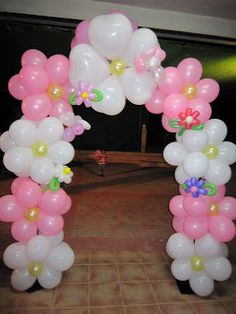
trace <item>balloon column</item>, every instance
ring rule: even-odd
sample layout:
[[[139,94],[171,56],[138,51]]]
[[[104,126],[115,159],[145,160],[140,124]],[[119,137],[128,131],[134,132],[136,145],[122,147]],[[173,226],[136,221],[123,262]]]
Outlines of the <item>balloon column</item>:
[[[27,290],[38,280],[41,286],[48,289],[56,287],[62,279],[62,272],[66,270],[73,264],[74,254],[70,246],[63,241],[64,214],[70,210],[72,202],[68,194],[60,187],[60,183],[71,183],[73,174],[68,165],[74,157],[74,147],[69,143],[91,127],[89,123],[73,113],[72,106],[83,106],[111,116],[119,114],[124,108],[127,99],[135,105],[144,105],[148,111],[155,114],[162,113],[162,124],[167,131],[176,133],[176,141],[167,145],[163,153],[166,161],[170,164],[176,166],[175,177],[180,186],[180,194],[173,197],[170,202],[169,209],[174,216],[172,224],[176,233],[170,237],[167,243],[167,252],[174,260],[171,267],[174,277],[180,280],[189,280],[191,287],[196,294],[203,296],[210,294],[214,287],[214,280],[225,280],[231,275],[231,265],[227,259],[227,246],[223,243],[233,239],[235,235],[235,226],[232,221],[236,218],[236,201],[233,197],[225,196],[225,184],[230,180],[231,172],[230,165],[236,161],[236,146],[232,143],[224,140],[227,134],[227,127],[223,121],[216,119],[209,120],[212,112],[210,104],[219,94],[219,86],[217,82],[209,78],[202,79],[202,65],[197,59],[189,58],[182,60],[177,67],[162,68],[161,62],[166,58],[166,53],[160,46],[156,35],[152,30],[145,28],[138,28],[137,23],[118,10],[111,13],[83,21],[77,25],[71,44],[71,51],[68,58],[62,55],[55,55],[48,58],[39,50],[31,49],[23,54],[21,60],[22,69],[9,80],[8,88],[12,96],[21,101],[23,116],[11,124],[9,129],[0,136],[0,147],[4,154],[3,160],[5,167],[16,175],[11,186],[11,194],[0,197],[0,221],[11,222],[11,233],[16,242],[7,247],[3,257],[5,264],[13,270],[11,280],[13,287],[18,290]]]
[[[228,250],[224,243],[230,241],[235,237],[236,229],[233,222],[236,218],[236,199],[225,195],[226,189],[225,185],[231,178],[231,166],[236,160],[236,145],[231,142],[225,140],[227,133],[227,125],[219,119],[210,119],[212,110],[210,104],[219,94],[219,87],[217,82],[209,78],[201,79],[202,71],[201,63],[196,58],[188,58],[181,61],[177,67],[168,67],[164,69],[163,79],[153,93],[151,98],[145,105],[148,111],[158,114],[162,112],[162,124],[167,131],[176,133],[176,141],[168,144],[164,149],[163,156],[167,163],[176,167],[175,178],[179,185],[180,194],[173,197],[169,203],[169,210],[173,214],[172,227],[177,232],[168,239],[166,247],[168,255],[174,259],[171,268],[173,276],[178,280],[183,281],[188,280],[193,292],[201,296],[208,296],[214,290],[214,280],[223,281],[230,277],[232,270],[231,265],[227,258]]]

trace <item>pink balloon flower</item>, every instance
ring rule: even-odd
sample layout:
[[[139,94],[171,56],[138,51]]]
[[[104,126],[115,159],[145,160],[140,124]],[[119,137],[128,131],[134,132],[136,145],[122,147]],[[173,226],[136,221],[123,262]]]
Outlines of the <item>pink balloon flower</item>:
[[[42,191],[40,185],[29,179],[11,183],[13,194],[7,195],[0,198],[0,221],[7,222],[12,222],[11,233],[14,239],[18,241],[29,241],[32,237],[37,235],[38,231],[43,235],[48,236],[54,236],[63,230],[64,221],[61,215],[65,214],[70,209],[71,203],[70,198],[62,188],[54,192],[50,190]]]

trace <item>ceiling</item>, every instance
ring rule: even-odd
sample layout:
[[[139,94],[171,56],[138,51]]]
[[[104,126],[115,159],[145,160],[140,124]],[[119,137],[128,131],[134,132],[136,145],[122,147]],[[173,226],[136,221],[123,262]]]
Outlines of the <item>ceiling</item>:
[[[236,0],[109,0],[111,1],[105,0],[98,0],[101,2],[106,2],[110,3],[127,5],[137,7],[147,8],[159,10],[173,11],[177,12],[194,14],[197,15],[209,16],[223,18],[227,19],[236,20]]]

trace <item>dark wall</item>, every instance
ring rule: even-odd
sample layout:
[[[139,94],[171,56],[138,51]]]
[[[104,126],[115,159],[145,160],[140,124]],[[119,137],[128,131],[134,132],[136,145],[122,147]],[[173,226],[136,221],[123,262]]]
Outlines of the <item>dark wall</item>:
[[[55,54],[63,54],[68,57],[70,50],[70,45],[78,21],[22,15],[0,14],[1,57],[0,60],[0,103],[1,107],[0,132],[7,130],[12,122],[21,116],[20,101],[14,99],[9,93],[7,89],[8,80],[21,69],[20,60],[23,53],[27,50],[32,48],[41,50],[48,57]],[[161,152],[166,145],[174,139],[174,135],[165,131],[162,127],[160,121],[162,115],[155,115],[148,113],[144,106],[136,106],[127,102],[125,109],[118,115],[112,117],[104,115],[84,106],[76,107],[75,113],[80,115],[92,125],[92,129],[76,139],[74,144],[77,148],[84,149],[91,149],[102,148],[106,150],[129,151],[140,151],[140,139],[142,124],[146,123],[148,131],[148,151]],[[164,34],[160,34],[156,31],[162,48],[166,50],[167,56],[164,66],[175,66],[183,59],[187,57],[194,57],[204,64],[210,58],[216,57],[223,58],[228,55],[236,54],[236,50],[235,46],[216,43],[204,42],[199,42],[194,38],[186,39],[180,34],[177,39],[168,33]],[[236,104],[236,98],[234,90],[236,85],[236,79],[233,80],[220,82],[221,91],[219,97],[212,103],[213,113],[212,117],[220,118],[225,121],[228,127],[228,140],[236,142],[235,138],[234,119],[231,111],[232,105]]]

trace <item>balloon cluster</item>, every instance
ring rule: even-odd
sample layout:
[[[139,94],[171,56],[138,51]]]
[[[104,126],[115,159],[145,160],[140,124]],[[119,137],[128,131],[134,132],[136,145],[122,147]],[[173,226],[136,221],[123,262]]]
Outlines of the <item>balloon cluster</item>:
[[[42,287],[49,289],[56,287],[62,279],[62,272],[68,269],[74,261],[74,252],[63,240],[63,215],[71,209],[71,199],[59,184],[71,182],[73,173],[68,165],[73,159],[75,152],[70,142],[91,128],[89,123],[73,113],[72,106],[80,106],[84,103],[85,107],[112,116],[120,113],[125,107],[126,99],[136,105],[144,105],[149,112],[156,114],[162,113],[162,124],[167,131],[176,133],[176,141],[167,145],[163,153],[165,159],[169,164],[176,166],[175,177],[179,185],[180,194],[170,199],[169,208],[174,217],[172,223],[175,233],[169,239],[166,246],[168,254],[174,259],[171,268],[173,276],[179,280],[189,280],[192,290],[201,297],[211,293],[214,287],[214,280],[226,280],[231,275],[232,267],[227,258],[228,250],[224,242],[234,239],[236,231],[233,221],[236,217],[236,199],[225,195],[225,185],[231,178],[231,166],[236,160],[236,145],[226,140],[227,128],[224,122],[218,119],[210,119],[212,111],[210,103],[215,100],[219,93],[219,84],[211,78],[202,78],[202,65],[196,58],[186,58],[175,67],[162,68],[161,63],[167,55],[160,46],[156,35],[152,30],[145,28],[138,28],[137,23],[120,11],[113,11],[109,14],[95,17],[91,21],[85,20],[78,24],[71,45],[71,51],[68,58],[62,55],[55,55],[48,58],[40,51],[35,49],[27,50],[21,57],[21,71],[9,80],[8,88],[12,96],[21,101],[23,116],[11,124],[9,129],[0,136],[0,147],[4,154],[3,161],[6,168],[18,177],[11,184],[11,194],[0,197],[0,221],[12,222],[11,233],[16,242],[12,244],[5,250],[3,258],[6,265],[13,269],[11,280],[13,287],[18,290],[26,290],[38,280]]]

